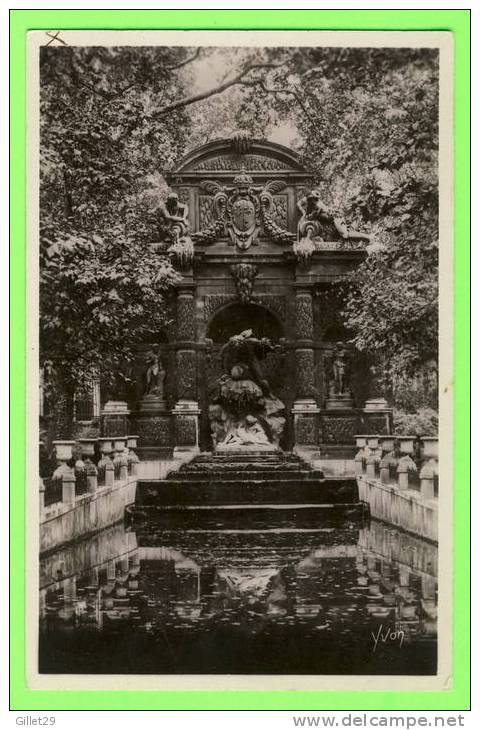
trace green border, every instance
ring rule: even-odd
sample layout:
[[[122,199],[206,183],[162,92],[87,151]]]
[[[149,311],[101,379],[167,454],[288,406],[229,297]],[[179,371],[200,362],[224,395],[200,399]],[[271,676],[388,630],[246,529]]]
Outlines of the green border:
[[[11,424],[11,710],[293,710],[465,710],[469,708],[469,683],[470,547],[468,526],[470,518],[469,483],[469,319],[470,311],[469,276],[470,267],[469,244],[470,199],[469,195],[470,131],[469,103],[470,87],[470,10],[343,10],[11,10],[11,371],[14,375],[11,382],[12,413]],[[189,692],[133,691],[49,691],[31,690],[26,687],[24,662],[25,652],[24,622],[25,586],[17,577],[24,574],[25,394],[25,243],[26,33],[36,29],[184,29],[446,30],[454,33],[455,70],[455,374],[454,634],[453,689],[436,692],[388,692],[196,691]]]

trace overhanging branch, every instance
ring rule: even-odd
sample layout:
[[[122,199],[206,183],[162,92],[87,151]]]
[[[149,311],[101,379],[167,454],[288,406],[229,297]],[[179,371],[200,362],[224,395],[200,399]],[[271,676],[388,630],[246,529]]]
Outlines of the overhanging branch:
[[[280,88],[268,87],[266,83],[263,79],[259,79],[251,81],[244,81],[241,83],[245,86],[260,86],[265,93],[276,95],[289,95],[294,98],[311,123],[311,124],[315,126],[315,120],[307,108],[297,92],[289,88]]]
[[[154,114],[151,118],[157,118],[176,110],[204,100],[213,96],[217,95],[234,86],[239,85],[252,85],[255,80],[257,84],[260,80],[253,79],[247,84],[245,78],[250,72],[261,69],[269,69],[282,67],[284,63],[277,63],[271,62],[267,63],[249,64],[241,71],[237,75],[213,88],[178,100],[167,105]]]
[[[202,49],[201,47],[197,47],[194,53],[177,64],[172,65],[166,67],[166,70],[172,71],[181,68],[197,59],[200,55]]]

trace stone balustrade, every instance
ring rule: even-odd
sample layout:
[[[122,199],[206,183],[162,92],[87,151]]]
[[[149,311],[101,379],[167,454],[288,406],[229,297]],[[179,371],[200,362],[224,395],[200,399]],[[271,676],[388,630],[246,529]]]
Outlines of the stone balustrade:
[[[61,504],[71,506],[86,495],[95,495],[99,490],[113,487],[136,480],[139,461],[136,451],[138,437],[129,435],[122,438],[83,438],[76,441],[53,441],[57,466],[50,478],[40,479],[40,505],[41,511]]]
[[[137,436],[120,437],[84,438],[77,441],[53,441],[57,462],[57,466],[50,478],[41,478],[39,484],[40,528],[40,553],[44,553],[113,525],[123,519],[126,507],[134,502],[137,485],[139,460],[136,454]]]
[[[370,504],[370,511],[373,516],[432,540],[437,540],[438,486],[438,441],[437,437],[366,435],[356,435],[356,442],[359,449],[355,457],[355,470],[358,482],[360,499]]]
[[[128,435],[124,437],[83,438],[76,441],[53,441],[57,464],[51,477],[42,476],[39,481],[40,551],[42,555],[61,546],[74,543],[77,539],[94,534],[123,520],[126,508],[134,503],[138,480],[144,479],[161,481],[193,457],[193,453],[185,452],[176,458],[145,460],[140,461],[136,452],[138,435]]]
[[[437,495],[438,489],[438,437],[400,436],[356,435],[356,443],[359,450],[355,457],[355,471],[357,476],[365,475],[371,478],[378,478],[383,484],[396,484],[399,489],[409,489],[418,491],[429,499]]]

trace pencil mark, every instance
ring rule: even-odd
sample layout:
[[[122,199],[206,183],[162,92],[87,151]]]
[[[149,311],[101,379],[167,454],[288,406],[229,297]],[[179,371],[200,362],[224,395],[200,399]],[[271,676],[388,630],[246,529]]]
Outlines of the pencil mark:
[[[68,45],[67,44],[60,36],[60,31],[56,31],[53,35],[50,31],[45,34],[51,39],[46,45],[47,46],[51,45],[54,41],[58,41],[60,43],[64,45]]]

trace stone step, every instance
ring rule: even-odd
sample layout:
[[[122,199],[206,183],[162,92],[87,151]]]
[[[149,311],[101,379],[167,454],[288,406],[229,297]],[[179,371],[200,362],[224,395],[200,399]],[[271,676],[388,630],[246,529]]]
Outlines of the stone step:
[[[363,502],[340,504],[241,504],[195,505],[176,505],[160,506],[136,505],[128,510],[130,523],[142,545],[151,543],[170,544],[173,536],[176,542],[198,541],[198,536],[202,533],[202,546],[225,550],[233,543],[263,544],[271,546],[282,544],[288,547],[291,543],[293,535],[301,545],[303,533],[314,534],[318,544],[334,543],[335,528],[341,526],[342,530],[358,528],[367,515]]]
[[[310,471],[309,467],[304,464],[274,465],[258,463],[245,465],[236,463],[222,465],[218,464],[202,465],[196,466],[190,469],[182,466],[176,473],[189,474],[197,474],[222,473],[226,474],[234,472],[248,475],[252,472],[260,471],[269,473],[271,478],[275,478],[275,474],[287,473],[301,471]]]
[[[364,525],[358,519],[346,520],[340,531],[337,524],[338,520],[329,518],[336,516],[322,513],[322,523],[304,527],[291,527],[289,517],[282,522],[276,514],[275,526],[265,526],[258,517],[255,526],[245,525],[220,528],[202,525],[190,525],[180,529],[171,529],[169,525],[164,525],[164,514],[162,510],[148,509],[148,520],[140,513],[135,528],[138,547],[176,549],[196,557],[200,555],[207,557],[209,562],[214,562],[216,566],[224,561],[230,564],[244,562],[252,565],[270,562],[280,557],[284,557],[295,562],[298,554],[309,553],[314,549],[316,556],[329,555],[341,557],[350,556],[357,547],[359,530]],[[130,513],[134,510],[130,506],[126,511]]]
[[[274,469],[283,468],[298,468],[306,465],[300,460],[279,460],[257,459],[252,459],[246,460],[229,458],[231,459],[213,459],[206,461],[194,461],[181,467],[186,469],[213,468],[226,468],[233,467],[250,469],[262,465],[268,468]]]
[[[168,476],[169,483],[178,482],[219,481],[229,482],[230,481],[245,481],[245,472],[248,471],[248,480],[258,481],[261,480],[273,480],[277,481],[294,480],[309,480],[314,479],[319,480],[323,480],[323,473],[318,470],[303,470],[297,469],[276,471],[268,470],[216,470],[183,471],[173,472]]]
[[[235,461],[248,462],[256,461],[283,462],[288,462],[290,461],[301,462],[301,458],[294,454],[283,452],[279,452],[272,454],[259,452],[255,454],[249,453],[233,452],[214,454],[201,454],[196,457],[194,463],[209,462]]]
[[[250,504],[254,505],[267,503],[276,504],[328,504],[354,502],[358,500],[358,487],[355,479],[332,479],[325,480],[253,480],[249,479],[225,481],[186,482],[169,480],[154,482],[140,481],[137,486],[136,501],[137,505],[163,506],[174,505],[186,505]]]
[[[195,460],[182,466],[182,469],[187,469],[192,470],[202,468],[208,469],[213,468],[225,468],[234,467],[250,469],[256,467],[261,464],[267,468],[275,469],[282,468],[298,468],[306,465],[301,461],[297,460],[274,461],[262,460],[252,460],[244,461],[236,459],[222,460],[211,460],[199,461]]]

